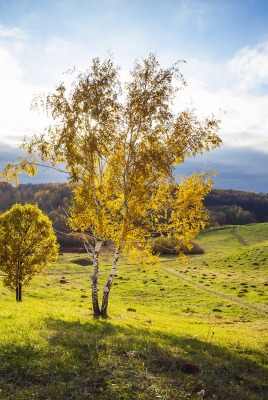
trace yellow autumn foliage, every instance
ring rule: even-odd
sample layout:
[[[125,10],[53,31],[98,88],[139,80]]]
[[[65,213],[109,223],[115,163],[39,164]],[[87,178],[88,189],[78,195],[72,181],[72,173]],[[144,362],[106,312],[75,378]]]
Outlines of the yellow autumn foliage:
[[[0,270],[4,275],[4,285],[13,290],[20,288],[28,284],[35,274],[46,270],[50,263],[57,259],[58,251],[58,247],[57,240],[52,227],[52,224],[48,217],[36,206],[28,204],[23,205],[15,204],[11,209],[0,215]]]
[[[83,238],[87,251],[92,255],[94,268],[92,286],[95,298],[97,291],[98,255],[103,241],[110,240],[115,243],[114,263],[104,293],[109,291],[119,256],[123,253],[132,259],[139,260],[144,267],[152,258],[149,237],[153,234],[172,236],[178,239],[185,247],[190,246],[191,240],[206,223],[207,214],[203,206],[204,196],[211,190],[212,181],[210,175],[196,173],[180,182],[174,175],[174,169],[177,164],[183,163],[185,159],[218,147],[221,143],[218,133],[220,121],[213,116],[202,119],[198,118],[192,109],[179,112],[174,112],[174,101],[178,90],[182,89],[185,82],[180,70],[180,61],[168,68],[161,67],[155,54],[150,54],[148,58],[136,62],[131,72],[129,81],[123,85],[119,82],[119,71],[114,65],[112,59],[108,58],[103,62],[98,58],[94,58],[88,71],[77,74],[69,92],[62,82],[54,92],[45,97],[36,97],[33,108],[43,108],[52,118],[53,122],[44,133],[24,142],[23,147],[28,153],[28,157],[17,164],[9,164],[1,174],[3,179],[14,180],[22,170],[34,175],[38,156],[43,164],[49,162],[52,168],[59,168],[57,163],[65,163],[66,170],[73,193],[72,205],[70,210],[69,227]],[[98,314],[98,305],[93,304],[94,314]],[[88,238],[92,238],[94,245]]]

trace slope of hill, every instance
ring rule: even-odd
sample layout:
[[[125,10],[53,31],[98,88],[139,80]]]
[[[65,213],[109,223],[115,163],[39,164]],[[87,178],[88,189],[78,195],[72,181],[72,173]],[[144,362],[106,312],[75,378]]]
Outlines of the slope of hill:
[[[238,227],[238,233],[248,245],[241,243],[234,234],[233,226],[218,227],[204,230],[196,240],[205,249],[205,253],[188,257],[188,264],[184,265],[172,256],[162,257],[159,267],[150,265],[143,271],[138,265],[126,263],[122,260],[117,272],[110,300],[110,318],[105,321],[93,320],[90,297],[90,282],[91,268],[85,260],[86,255],[63,254],[51,269],[49,275],[34,278],[26,293],[22,304],[15,304],[12,294],[2,287],[0,291],[1,306],[0,345],[0,378],[1,398],[5,400],[21,399],[112,400],[198,399],[221,400],[267,400],[268,296],[268,223]],[[104,268],[100,272],[101,284],[105,281],[109,267],[109,253],[103,259]],[[64,276],[65,284],[59,283]]]

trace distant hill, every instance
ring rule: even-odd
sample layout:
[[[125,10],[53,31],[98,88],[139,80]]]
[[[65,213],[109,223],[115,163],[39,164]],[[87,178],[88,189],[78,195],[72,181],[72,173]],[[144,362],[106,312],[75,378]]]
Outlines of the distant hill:
[[[0,213],[8,210],[13,204],[18,203],[22,204],[26,203],[37,204],[41,210],[49,216],[53,223],[54,228],[59,232],[68,233],[69,231],[66,225],[66,221],[68,210],[71,200],[71,193],[70,189],[66,183],[28,184],[21,184],[16,187],[4,182],[0,182]],[[254,222],[268,222],[268,194],[258,194],[253,192],[249,192],[232,190],[215,189],[205,198],[205,204],[210,213],[210,226],[230,224],[242,225]],[[82,246],[78,239],[58,233],[58,238],[61,248]]]
[[[255,222],[268,222],[268,194],[259,194],[252,192],[231,190],[215,189],[205,198],[205,205],[210,211],[211,221],[211,225],[220,224],[218,225],[233,224],[241,225]]]

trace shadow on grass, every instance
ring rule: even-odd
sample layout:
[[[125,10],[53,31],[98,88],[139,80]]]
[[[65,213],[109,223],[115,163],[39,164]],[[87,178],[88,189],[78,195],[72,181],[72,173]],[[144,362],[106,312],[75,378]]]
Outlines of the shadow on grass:
[[[111,400],[140,399],[157,399],[176,400],[201,398],[223,400],[263,400],[267,398],[268,385],[265,381],[268,371],[243,355],[232,352],[211,343],[204,342],[188,336],[181,337],[129,326],[118,326],[106,321],[92,321],[85,323],[48,319],[45,334],[50,333],[45,339],[47,344],[27,343],[23,345],[9,344],[0,350],[0,399],[34,400],[89,399]]]

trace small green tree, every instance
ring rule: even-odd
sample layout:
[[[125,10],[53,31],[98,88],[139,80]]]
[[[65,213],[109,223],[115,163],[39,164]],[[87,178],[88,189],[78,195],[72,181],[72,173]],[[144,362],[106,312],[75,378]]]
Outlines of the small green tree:
[[[16,291],[16,301],[22,301],[22,287],[28,284],[31,279],[35,274],[44,270],[53,261],[57,259],[58,251],[58,246],[51,222],[47,216],[36,206],[28,204],[24,205],[15,204],[10,210],[0,215],[0,271],[4,273],[4,285],[9,288]]]

